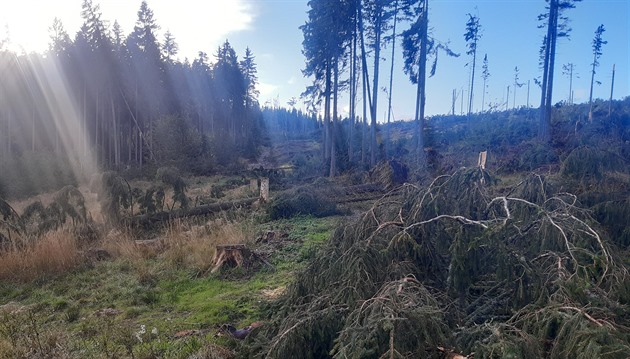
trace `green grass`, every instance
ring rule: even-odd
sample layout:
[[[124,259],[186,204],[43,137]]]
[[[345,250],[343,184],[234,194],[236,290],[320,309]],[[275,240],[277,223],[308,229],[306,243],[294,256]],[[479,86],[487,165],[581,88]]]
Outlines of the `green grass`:
[[[259,224],[259,231],[275,230],[288,233],[287,237],[267,249],[268,259],[274,268],[263,266],[254,274],[238,268],[199,277],[189,269],[176,267],[161,258],[143,260],[119,259],[82,267],[45,281],[25,283],[0,282],[0,305],[11,302],[25,310],[17,314],[5,314],[0,325],[0,357],[28,357],[21,354],[35,347],[42,356],[62,356],[56,350],[71,358],[96,357],[131,357],[132,350],[135,358],[163,357],[170,358],[184,358],[214,343],[230,346],[228,338],[217,338],[213,335],[221,324],[228,323],[241,327],[261,319],[264,303],[269,300],[264,291],[282,290],[293,279],[294,275],[317,251],[327,240],[332,230],[339,222],[339,218],[324,218],[298,217],[293,219]],[[188,329],[205,329],[205,336],[179,339],[172,337],[176,332]],[[111,308],[121,311],[117,316],[101,317],[94,313],[105,308]],[[16,341],[8,333],[16,330],[20,333]],[[38,342],[55,343],[51,347],[40,346]],[[271,244],[260,244],[262,248]]]

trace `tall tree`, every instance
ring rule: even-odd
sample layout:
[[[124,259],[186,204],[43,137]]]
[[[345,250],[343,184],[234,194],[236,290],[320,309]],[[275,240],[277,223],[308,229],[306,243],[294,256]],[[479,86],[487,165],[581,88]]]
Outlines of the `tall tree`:
[[[482,103],[481,112],[483,113],[484,109],[485,97],[485,95],[487,91],[487,82],[489,78],[491,75],[489,71],[487,54],[484,55],[484,56],[482,68],[483,88],[482,97]]]
[[[570,104],[573,104],[573,93],[572,86],[574,74],[575,65],[574,64],[570,62],[571,63],[563,64],[562,71],[563,69],[562,74],[568,76],[570,81],[569,84],[569,92],[568,101],[566,101]]]
[[[516,92],[517,88],[524,86],[524,83],[519,82],[520,80],[519,78],[520,72],[517,66],[514,69],[514,85],[513,104],[513,108],[516,108]]]
[[[570,9],[575,7],[575,3],[582,0],[546,0],[549,4],[547,13],[539,15],[538,19],[542,21],[546,21],[547,32],[541,48],[541,57],[543,61],[543,76],[541,86],[541,99],[540,112],[539,137],[542,142],[549,142],[551,138],[550,128],[551,124],[551,112],[553,85],[556,44],[558,37],[568,37],[571,29],[568,26],[568,18],[562,15],[563,11]]]
[[[429,14],[429,4],[428,0],[422,0],[416,6],[414,11],[417,17],[416,21],[411,24],[409,29],[405,30],[402,34],[402,41],[404,64],[404,71],[409,77],[412,83],[417,84],[416,98],[415,125],[416,149],[419,167],[423,169],[426,165],[426,156],[424,152],[424,140],[423,138],[425,117],[426,87],[427,59],[430,56],[433,60],[429,72],[429,76],[433,76],[436,72],[438,56],[439,51],[443,51],[449,56],[457,57],[459,55],[450,50],[447,44],[437,42],[434,38],[430,37],[428,32]]]
[[[410,28],[403,33],[403,45],[405,61],[405,72],[408,73],[412,82],[417,84],[415,118],[416,126],[416,133],[418,164],[421,170],[426,167],[426,156],[424,152],[424,112],[426,96],[425,94],[426,72],[427,54],[429,46],[428,25],[428,0],[422,0],[417,9],[418,19],[412,24]]]
[[[467,14],[468,18],[466,25],[466,32],[464,35],[468,47],[467,54],[472,56],[471,71],[470,85],[469,96],[469,100],[468,115],[472,114],[473,104],[474,86],[475,74],[476,62],[477,44],[481,37],[481,27],[478,16],[470,14]]]
[[[594,58],[592,64],[591,79],[589,99],[589,121],[592,121],[593,117],[593,104],[592,100],[593,96],[593,90],[595,79],[596,69],[599,65],[599,58],[602,54],[602,46],[608,42],[602,39],[602,35],[605,31],[604,24],[599,25],[595,32],[595,36],[592,42],[592,46]]]
[[[258,83],[257,68],[253,54],[249,47],[246,47],[245,55],[243,59],[240,63],[241,70],[243,74],[245,79],[246,97],[246,108],[250,108],[251,104],[256,103],[258,98],[259,92],[256,87]]]
[[[337,96],[338,86],[334,86],[334,77],[340,63],[339,59],[343,56],[345,49],[351,43],[353,22],[347,20],[353,16],[355,2],[351,0],[310,0],[308,4],[310,8],[308,12],[308,21],[300,27],[304,35],[303,46],[303,53],[306,58],[306,66],[303,72],[306,76],[315,76],[315,85],[323,85],[324,107],[324,159],[331,161],[331,168],[336,167],[331,157],[332,147],[336,145],[334,141],[336,126],[334,115],[331,124],[331,98]],[[330,175],[335,175],[333,170]]]
[[[179,47],[175,39],[170,30],[167,30],[164,35],[163,43],[161,47],[162,53],[163,58],[165,59],[167,63],[172,63],[179,50]]]
[[[614,63],[612,69],[611,88],[610,94],[609,105],[608,118],[610,119],[612,112],[612,108],[613,94],[615,78],[615,65]]]
[[[57,56],[61,56],[68,53],[72,44],[71,40],[62,23],[59,18],[55,17],[51,26],[49,29],[51,42],[49,44],[49,51],[53,54]]]
[[[366,23],[368,27],[367,37],[369,46],[373,52],[373,68],[372,87],[371,96],[368,92],[370,109],[370,166],[376,165],[377,144],[376,139],[377,111],[380,71],[381,51],[387,42],[383,40],[385,33],[391,25],[392,20],[397,11],[393,6],[397,6],[397,2],[390,0],[365,0],[362,10],[359,14],[360,18],[360,30],[364,31],[363,24],[363,12],[365,13]],[[363,62],[365,63],[366,52],[362,51]],[[368,70],[366,65],[364,71]]]

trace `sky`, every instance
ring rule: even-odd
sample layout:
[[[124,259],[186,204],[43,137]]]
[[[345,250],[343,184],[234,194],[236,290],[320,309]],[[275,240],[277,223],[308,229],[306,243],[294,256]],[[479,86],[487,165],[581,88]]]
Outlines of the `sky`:
[[[542,76],[538,64],[538,52],[545,30],[537,28],[537,15],[545,11],[545,0],[432,0],[430,4],[430,29],[437,40],[449,43],[452,50],[461,54],[455,59],[440,54],[436,75],[428,80],[426,113],[430,115],[445,114],[451,111],[453,90],[457,90],[456,113],[467,107],[471,57],[466,54],[466,44],[463,36],[468,13],[478,15],[482,28],[482,36],[479,42],[473,103],[474,111],[480,111],[482,94],[481,64],[484,54],[488,56],[490,73],[484,107],[490,102],[505,108],[507,89],[510,85],[509,107],[527,105],[527,82],[530,81],[529,104],[536,107],[540,100],[540,90],[532,79]],[[201,50],[212,56],[221,42],[227,39],[242,58],[247,46],[253,51],[258,68],[260,102],[285,106],[292,97],[298,98],[312,80],[301,76],[305,61],[301,52],[303,36],[298,27],[307,21],[307,0],[147,0],[160,27],[158,39],[162,40],[166,29],[174,35],[180,49],[179,58],[193,60]],[[553,103],[569,98],[569,78],[562,74],[562,64],[574,63],[576,75],[573,80],[574,102],[588,102],[593,53],[591,44],[597,27],[601,24],[605,26],[603,54],[594,79],[602,83],[594,88],[594,98],[609,98],[613,67],[616,63],[614,97],[618,99],[630,95],[630,0],[584,0],[565,13],[571,20],[571,38],[559,40],[556,58]],[[60,19],[71,37],[80,29],[81,0],[0,0],[0,37],[10,36],[13,51],[43,52],[49,41],[49,28],[55,16]],[[397,121],[414,118],[416,90],[402,70],[402,53],[399,40],[396,45],[392,114]],[[141,0],[92,0],[101,6],[102,19],[112,24],[117,19],[125,34],[132,32]],[[385,87],[389,81],[391,46],[383,51],[379,89]],[[379,122],[385,120],[387,112],[386,95],[381,89],[378,113]],[[519,68],[519,79],[524,86],[518,88],[514,99],[514,67]],[[342,114],[348,111],[347,99],[343,98],[339,104]],[[397,29],[405,30],[410,24],[400,22]]]

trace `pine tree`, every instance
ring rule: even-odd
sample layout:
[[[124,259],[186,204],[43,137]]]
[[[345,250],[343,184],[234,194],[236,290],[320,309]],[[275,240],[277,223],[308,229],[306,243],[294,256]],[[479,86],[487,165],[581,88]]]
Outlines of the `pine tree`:
[[[163,57],[167,63],[172,63],[179,50],[179,47],[175,40],[175,39],[171,32],[167,30],[164,35],[163,43],[161,48]]]
[[[602,46],[608,42],[602,39],[602,34],[606,31],[603,24],[597,28],[595,32],[595,36],[593,40],[592,45],[594,57],[592,65],[591,78],[590,92],[589,97],[589,121],[592,121],[593,117],[593,104],[592,100],[593,96],[593,89],[595,80],[596,69],[599,65],[599,58],[602,54]]]
[[[541,85],[541,100],[540,109],[539,138],[543,143],[548,143],[551,138],[550,128],[551,124],[551,110],[553,86],[554,70],[557,37],[568,37],[571,29],[568,26],[568,17],[562,16],[562,12],[575,7],[575,3],[582,0],[546,0],[549,2],[548,13],[539,15],[539,20],[546,21],[547,34],[544,38],[543,44],[540,52],[542,61],[543,75]]]
[[[473,105],[474,83],[475,76],[476,60],[477,44],[481,37],[481,33],[480,32],[481,26],[479,22],[479,17],[475,15],[470,14],[466,14],[469,18],[466,24],[466,32],[464,35],[465,41],[466,39],[468,49],[467,54],[472,56],[469,98],[468,116],[472,113]]]
[[[483,87],[482,98],[482,103],[481,112],[483,113],[484,109],[485,97],[485,95],[487,91],[487,82],[489,78],[491,75],[489,71],[488,64],[488,58],[486,53],[484,56],[482,68]]]
[[[563,70],[562,74],[568,76],[570,81],[569,84],[569,92],[568,101],[566,101],[570,104],[573,104],[573,92],[572,88],[574,73],[575,65],[572,63],[566,63],[568,64],[564,64],[562,68]]]
[[[245,55],[243,59],[240,63],[241,70],[245,78],[246,96],[246,108],[249,108],[251,104],[256,103],[258,98],[259,92],[256,87],[258,83],[257,71],[257,67],[255,62],[255,58],[250,48],[246,47]]]

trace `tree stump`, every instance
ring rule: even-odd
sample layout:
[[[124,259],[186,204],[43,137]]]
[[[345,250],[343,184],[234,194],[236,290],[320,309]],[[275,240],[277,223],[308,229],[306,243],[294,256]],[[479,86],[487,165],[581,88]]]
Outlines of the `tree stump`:
[[[213,260],[213,268],[210,272],[214,273],[224,266],[235,267],[241,267],[246,268],[250,266],[253,253],[243,244],[228,244],[226,245],[217,245],[215,254]]]

